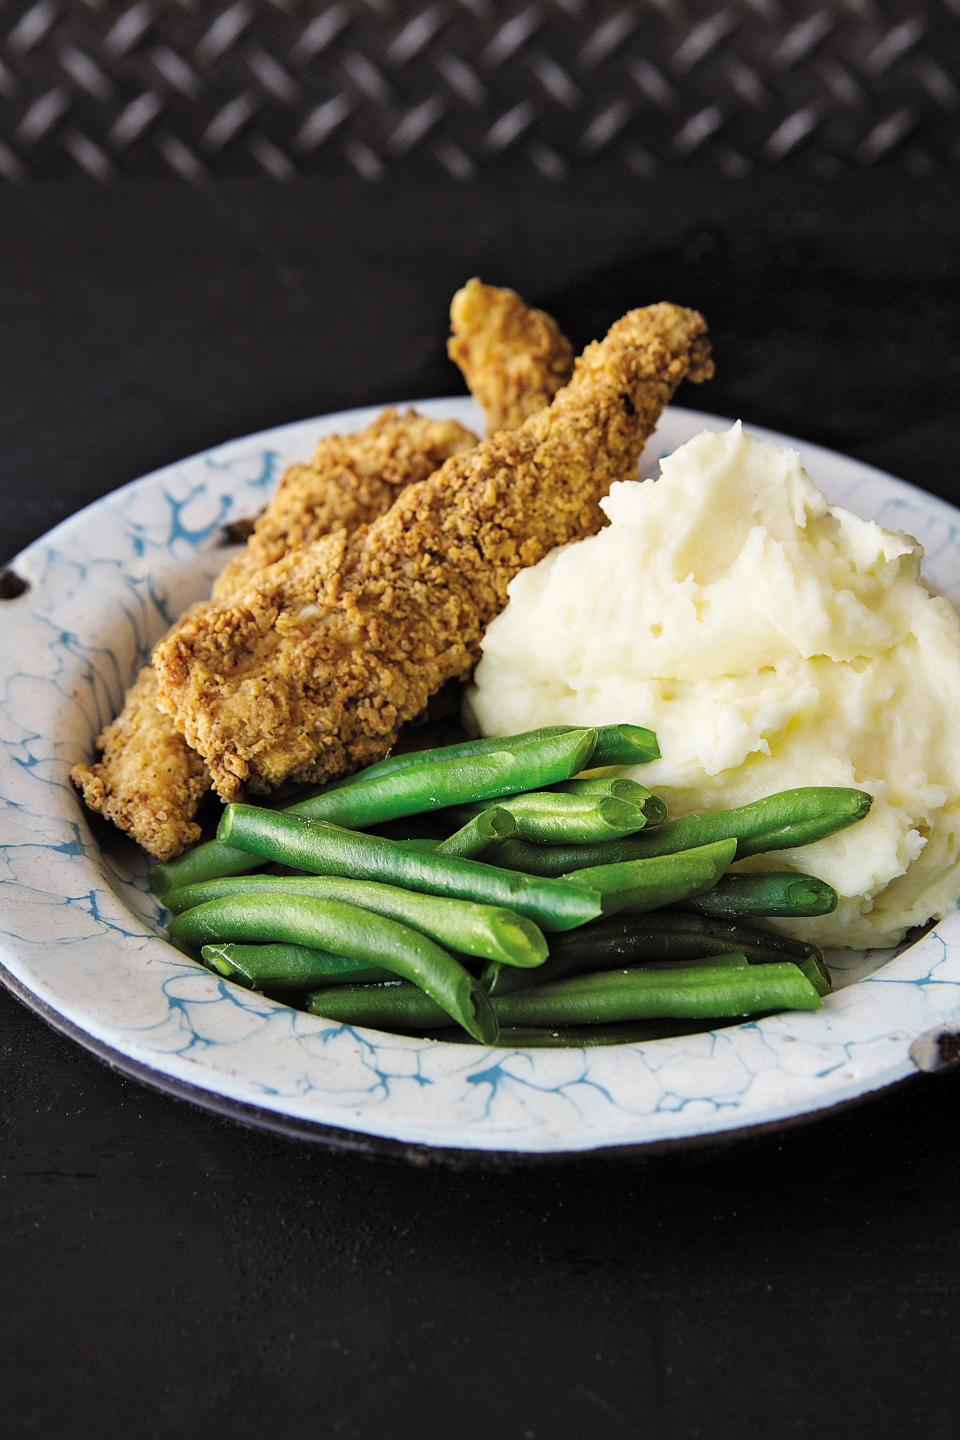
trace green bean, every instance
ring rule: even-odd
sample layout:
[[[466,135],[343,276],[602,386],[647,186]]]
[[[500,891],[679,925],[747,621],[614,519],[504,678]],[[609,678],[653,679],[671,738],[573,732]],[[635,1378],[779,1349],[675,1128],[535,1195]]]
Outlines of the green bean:
[[[489,994],[496,996],[576,974],[653,962],[697,961],[724,951],[741,951],[754,964],[792,962],[800,966],[822,994],[830,993],[830,982],[821,951],[814,945],[741,923],[713,919],[678,910],[667,909],[636,915],[622,913],[604,918],[590,926],[552,938],[548,959],[536,969],[522,972],[489,961],[480,978]]]
[[[565,726],[551,726],[503,737],[481,737],[440,747],[420,750],[410,750],[389,756],[355,773],[330,782],[319,793],[325,793],[374,777],[386,775],[421,764],[441,760],[460,760],[485,755],[505,748],[511,751],[522,746],[537,746],[543,741],[567,734],[585,727]],[[592,727],[597,733],[596,745],[589,761],[591,768],[646,763],[661,757],[655,732],[643,727],[626,724]]]
[[[639,783],[625,776],[598,776],[579,776],[551,787],[554,792],[577,795],[605,795],[632,802],[642,810],[646,825],[660,825],[667,817],[667,807],[661,798]]]
[[[410,890],[507,907],[550,931],[568,930],[595,918],[601,911],[600,895],[592,889],[565,881],[524,876],[480,862],[436,855],[432,849],[385,840],[298,816],[281,814],[243,805],[226,806],[219,830],[221,837],[267,860],[278,860],[299,869],[384,882]]]
[[[734,810],[699,813],[669,821],[627,838],[590,846],[536,847],[514,838],[499,846],[493,857],[500,867],[521,869],[526,873],[553,876],[594,865],[616,863],[675,853],[711,842],[732,838],[737,841],[737,857],[812,843],[864,818],[873,800],[866,792],[847,788],[809,787],[780,792]]]
[[[488,1044],[496,1037],[497,1024],[485,992],[459,961],[422,934],[396,921],[340,901],[272,894],[230,896],[207,902],[175,917],[170,928],[170,940],[181,948],[228,941],[253,942],[283,942],[309,946],[378,965],[410,981],[474,1037]]]
[[[656,1018],[713,1020],[787,1009],[816,1010],[822,1002],[815,989],[793,962],[760,966],[711,966],[655,971],[630,969],[580,976],[493,999],[491,1003],[500,1025],[547,1027],[589,1024],[609,1024]],[[445,1027],[448,1019],[442,1010],[411,986],[345,986],[307,996],[306,1009],[329,1019],[386,1029],[421,1031]]]
[[[497,1048],[527,1049],[532,1048],[591,1048],[614,1045],[635,1044],[693,1034],[704,1034],[704,1021],[659,1021],[647,1020],[630,1024],[543,1028],[533,1027],[501,1027]],[[456,1038],[462,1032],[446,1031],[436,1038]],[[722,1028],[731,1021],[721,1021],[714,1024]]]
[[[215,839],[197,844],[173,860],[156,864],[148,871],[148,880],[153,892],[163,899],[168,891],[222,876],[244,874],[257,869],[261,862],[256,858]]]
[[[483,809],[466,821],[465,825],[435,845],[435,853],[465,859],[476,858],[498,842],[513,835],[517,829],[517,822],[509,810],[498,804],[487,809]]]
[[[300,815],[356,829],[427,811],[533,789],[573,776],[591,758],[596,745],[597,731],[580,728],[507,749],[503,743],[497,750],[450,760],[441,758],[373,776],[358,777],[356,783],[303,798],[276,813]],[[182,885],[230,874],[242,874],[258,867],[255,859],[226,844],[220,829],[214,850],[201,844],[172,862],[155,866],[150,873],[150,883],[159,894]]]
[[[506,984],[499,980],[499,974],[506,969],[498,961],[487,962],[481,974],[481,982],[488,994],[496,998],[557,980],[574,973],[571,969],[552,965],[552,955],[540,966],[524,972],[512,971]],[[630,968],[656,971],[698,967],[741,968],[752,962],[741,952],[711,952],[711,953],[684,960],[632,956],[629,965],[612,966],[599,964],[579,967],[576,973],[593,973],[612,968]]]
[[[649,859],[597,866],[571,872],[562,878],[600,891],[605,914],[626,909],[634,913],[661,908],[697,894],[715,885],[733,858],[735,850],[734,840],[725,840],[677,853]]]
[[[201,953],[204,963],[217,974],[245,987],[271,991],[307,991],[322,986],[349,983],[357,984],[389,981],[393,979],[391,972],[363,961],[296,944],[257,944],[216,943],[202,946]]]
[[[683,1018],[708,1020],[753,1014],[780,1009],[817,1009],[821,1002],[813,986],[791,962],[761,966],[733,966],[676,967],[663,971],[630,969],[580,976],[510,995],[492,1003],[499,1020],[506,1025],[549,1025],[620,1022],[656,1018]]]
[[[435,824],[430,823],[431,816],[412,816],[370,827],[369,832],[387,839],[409,843],[415,841],[428,841],[434,845],[439,843],[440,837]]]
[[[622,765],[636,765],[650,762],[660,758],[660,750],[656,734],[650,729],[630,724],[616,724],[597,727],[597,743],[590,762],[591,768]]]
[[[635,832],[646,824],[643,809],[629,801],[598,794],[561,794],[551,791],[531,791],[494,802],[514,818],[518,835],[527,840],[548,844],[581,843],[619,837]],[[459,820],[479,814],[487,807],[481,804],[455,808],[454,813]]]
[[[255,876],[225,877],[177,890],[167,897],[167,907],[175,914],[215,899],[254,894],[298,895],[344,902],[406,924],[447,948],[463,954],[523,967],[538,966],[547,956],[547,945],[541,930],[528,919],[504,907],[438,897],[365,880],[316,875],[280,876],[259,874]]]
[[[818,916],[834,911],[838,903],[838,894],[830,885],[816,877],[796,872],[728,873],[722,877],[714,888],[684,902],[685,907],[705,915],[729,918],[774,916],[785,917],[801,917]]]
[[[825,996],[833,992],[832,982],[823,961],[812,954],[794,962],[814,987],[820,996]]]
[[[591,950],[602,936],[609,936],[607,944],[614,947],[618,930],[625,944],[666,943],[672,945],[671,955],[676,958],[693,958],[707,952],[693,947],[707,945],[714,951],[719,948],[745,950],[758,963],[791,959],[799,960],[811,954],[820,954],[816,946],[758,925],[698,915],[679,909],[664,909],[642,915],[619,915],[601,922],[580,937],[583,941],[589,937]],[[557,938],[551,949],[570,950],[576,937],[572,935]],[[610,950],[614,958],[625,958],[629,952],[622,949]]]

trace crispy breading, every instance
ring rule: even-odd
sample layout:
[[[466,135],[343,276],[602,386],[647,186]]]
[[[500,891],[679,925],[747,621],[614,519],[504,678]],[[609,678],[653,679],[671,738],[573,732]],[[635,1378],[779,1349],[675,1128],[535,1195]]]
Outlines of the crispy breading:
[[[211,591],[215,600],[224,602],[243,589],[254,575],[292,549],[300,548],[335,530],[353,530],[388,511],[401,488],[425,478],[448,458],[476,445],[477,436],[453,419],[430,419],[409,408],[403,415],[391,406],[359,434],[335,435],[321,439],[310,462],[290,466],[285,472],[272,499],[256,523],[246,547],[225,566]]]
[[[458,365],[471,391],[486,413],[488,434],[519,427],[527,417],[550,403],[558,391],[569,382],[573,367],[573,349],[554,321],[546,312],[531,308],[511,289],[486,285],[474,277],[454,295],[450,309],[451,337],[448,343],[448,356]]]
[[[403,486],[426,478],[448,458],[474,446],[477,437],[453,420],[432,420],[411,410],[402,415],[390,408],[358,434],[322,438],[310,463],[290,466],[242,552],[227,563],[212,591],[221,603],[241,591],[251,578],[293,546],[303,546],[332,531],[351,530],[385,513]],[[126,695],[120,714],[96,739],[99,762],[76,765],[70,775],[89,809],[103,814],[157,859],[169,859],[200,837],[194,817],[202,797],[210,788],[210,776],[202,759],[191,749],[171,719],[156,707],[156,679],[150,666],[143,668]],[[186,613],[196,620],[213,602],[202,602]]]
[[[170,719],[156,707],[156,675],[150,666],[145,666],[127,691],[121,713],[98,737],[96,744],[103,757],[93,765],[77,764],[70,773],[88,809],[100,813],[130,835],[153,856],[165,860],[200,838],[200,828],[193,819],[201,800],[210,788],[210,777],[205,763],[186,743]]]
[[[323,781],[387,754],[402,724],[415,716],[444,681],[469,673],[486,626],[505,604],[507,584],[521,568],[539,561],[551,548],[595,532],[603,521],[598,502],[614,480],[629,472],[668,401],[685,376],[699,381],[712,373],[705,322],[698,313],[665,303],[629,313],[579,358],[571,383],[516,431],[501,431],[422,482],[404,489],[386,515],[352,536],[334,535],[270,565],[240,597],[189,619],[154,652],[159,699],[209,765],[215,787],[224,799],[236,798],[244,784],[257,793],[289,779]]]

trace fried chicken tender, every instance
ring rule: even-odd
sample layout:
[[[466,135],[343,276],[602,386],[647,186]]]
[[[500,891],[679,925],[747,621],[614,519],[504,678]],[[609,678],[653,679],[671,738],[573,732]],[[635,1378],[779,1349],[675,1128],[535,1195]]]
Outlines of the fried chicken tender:
[[[596,532],[603,521],[598,502],[613,482],[634,468],[643,445],[682,379],[705,380],[712,372],[705,321],[694,312],[665,303],[629,313],[579,358],[571,383],[516,431],[500,431],[473,450],[449,460],[434,476],[403,490],[385,516],[349,537],[341,532],[270,565],[240,597],[189,619],[154,652],[159,700],[209,766],[216,790],[226,800],[237,798],[244,783],[253,792],[268,790],[287,779],[317,782],[357,768],[387,754],[402,724],[415,716],[446,680],[466,676],[476,659],[485,627],[504,605],[508,581],[556,546]]]
[[[426,478],[448,458],[476,446],[477,436],[454,420],[426,418],[410,408],[403,415],[391,406],[359,434],[321,438],[311,462],[289,466],[268,506],[256,522],[246,547],[225,566],[211,591],[216,602],[225,602],[241,591],[257,573],[291,550],[303,547],[336,530],[350,531],[379,517],[389,509],[402,487]]]
[[[121,713],[97,738],[96,745],[103,758],[93,765],[77,764],[70,773],[88,809],[104,815],[157,859],[169,858],[200,837],[200,828],[192,821],[201,800],[210,788],[210,775],[202,758],[189,748],[171,720],[156,707],[157,680],[152,667],[144,666],[126,693]]]
[[[558,391],[569,382],[573,367],[573,349],[554,321],[546,312],[531,308],[511,289],[486,285],[474,277],[454,295],[450,310],[452,335],[448,343],[448,356],[459,366],[471,392],[486,412],[488,434],[519,427],[527,417],[550,403]]]
[[[223,603],[242,591],[258,573],[292,548],[307,545],[329,532],[353,530],[385,513],[403,486],[425,479],[448,458],[475,446],[477,437],[453,420],[431,420],[411,410],[402,415],[390,408],[358,434],[321,438],[310,463],[290,466],[242,552],[228,562],[212,589],[216,601]],[[128,690],[119,716],[97,737],[98,763],[76,765],[70,774],[88,808],[104,815],[157,859],[168,860],[201,837],[195,817],[201,799],[211,786],[205,762],[192,750],[169,716],[157,709],[155,672],[147,665]],[[207,600],[186,613],[195,621],[214,603]]]

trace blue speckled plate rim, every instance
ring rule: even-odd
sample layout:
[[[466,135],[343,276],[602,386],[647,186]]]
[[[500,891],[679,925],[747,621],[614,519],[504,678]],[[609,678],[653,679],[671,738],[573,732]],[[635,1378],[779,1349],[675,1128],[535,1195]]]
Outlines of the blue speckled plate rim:
[[[338,1126],[309,1121],[246,1103],[177,1079],[142,1064],[96,1038],[56,1012],[21,985],[18,979],[0,962],[0,982],[23,1006],[56,1032],[70,1040],[113,1071],[167,1097],[180,1101],[233,1123],[293,1141],[371,1159],[387,1159],[423,1168],[440,1167],[456,1170],[477,1169],[506,1169],[604,1162],[629,1162],[712,1150],[763,1139],[822,1122],[873,1103],[892,1091],[937,1080],[915,1069],[890,1082],[841,1101],[774,1120],[726,1130],[674,1138],[565,1150],[505,1150],[456,1147],[399,1140]]]
[[[908,1064],[842,1099],[799,1112],[777,1115],[768,1120],[674,1137],[660,1137],[618,1144],[537,1150],[462,1147],[393,1137],[295,1116],[198,1086],[138,1060],[91,1034],[36,996],[7,966],[0,963],[0,976],[24,1003],[116,1068],[167,1091],[243,1121],[285,1133],[389,1154],[441,1153],[453,1157],[544,1159],[641,1151],[650,1153],[702,1144],[718,1143],[742,1135],[759,1133],[849,1105],[915,1073]],[[254,445],[283,444],[285,438],[310,426],[334,423],[346,428],[361,424],[380,407],[367,408],[303,422],[291,422],[254,435],[233,440],[161,469],[101,498],[65,520],[34,544],[43,547],[66,536],[106,503],[156,485],[188,465]],[[912,494],[921,508],[939,510],[952,525],[958,513],[944,501],[872,467],[819,447],[752,426],[751,430],[787,444],[800,445],[808,462],[816,465],[817,459],[854,465],[865,485],[872,478]],[[676,409],[672,413],[675,418],[714,428],[731,423],[719,417]],[[447,414],[451,407],[463,410],[462,400],[415,402],[420,408]],[[14,567],[30,555],[33,545],[12,562]]]

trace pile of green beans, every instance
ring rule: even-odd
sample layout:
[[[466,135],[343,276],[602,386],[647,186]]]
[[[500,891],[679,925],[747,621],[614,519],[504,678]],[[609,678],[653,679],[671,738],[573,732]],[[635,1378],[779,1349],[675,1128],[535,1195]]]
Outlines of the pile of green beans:
[[[645,763],[660,756],[654,733],[637,726],[620,725],[594,729],[555,727],[511,737],[476,740],[441,748],[392,756],[283,807],[285,812],[359,829],[430,810],[537,789],[570,778],[587,767]],[[158,894],[187,884],[257,869],[258,857],[220,838],[195,846],[178,859],[152,867],[149,881]]]
[[[453,950],[465,955],[525,967],[539,966],[546,958],[549,950],[543,933],[533,922],[513,910],[497,906],[443,898],[370,881],[328,876],[262,875],[224,878],[186,887],[167,896],[166,905],[176,915],[213,900],[270,894],[280,899],[299,896],[342,901],[404,923]]]
[[[693,814],[650,827],[629,838],[592,845],[536,847],[517,838],[506,841],[495,853],[496,864],[550,877],[593,866],[626,862],[666,855],[723,840],[736,840],[736,859],[766,852],[803,846],[829,836],[865,817],[873,800],[867,792],[837,787],[806,787],[776,793],[736,809]]]
[[[498,1025],[486,992],[461,962],[424,935],[403,924],[343,902],[303,896],[278,897],[269,893],[210,900],[176,916],[170,926],[170,940],[177,946],[200,949],[224,941],[264,940],[317,948],[368,963],[374,955],[380,967],[413,982],[417,994],[423,994],[476,1039],[489,1045],[496,1042]]]
[[[575,882],[519,874],[479,862],[440,855],[412,844],[391,841],[295,815],[284,814],[246,805],[227,805],[220,822],[218,836],[266,859],[313,873],[374,880],[430,894],[508,907],[528,917],[548,931],[562,931],[583,924],[601,914],[599,892]]]
[[[831,987],[820,950],[757,924],[763,917],[798,918],[827,914],[839,903],[835,890],[816,877],[789,870],[730,871],[740,857],[808,844],[864,817],[871,801],[863,791],[813,787],[782,792],[735,809],[669,819],[663,800],[616,767],[646,763],[659,755],[655,734],[638,726],[558,727],[389,757],[280,808],[235,804],[224,808],[215,839],[152,871],[153,884],[173,915],[169,938],[222,979],[280,997],[337,1023],[446,1035],[452,1025],[479,1043],[535,1046],[628,1043],[780,1009],[815,1010]]]

